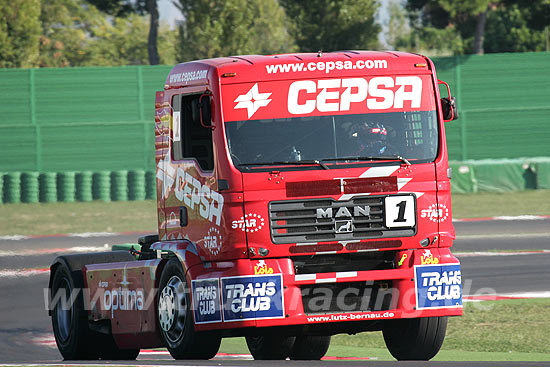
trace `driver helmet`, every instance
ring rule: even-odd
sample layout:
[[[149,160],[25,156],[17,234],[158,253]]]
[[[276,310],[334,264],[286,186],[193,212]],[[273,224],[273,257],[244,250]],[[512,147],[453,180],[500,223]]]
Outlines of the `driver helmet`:
[[[373,142],[377,141],[378,142],[385,142],[387,135],[387,131],[383,124],[376,122],[366,122],[361,125],[361,129],[357,133],[359,137],[368,141]]]

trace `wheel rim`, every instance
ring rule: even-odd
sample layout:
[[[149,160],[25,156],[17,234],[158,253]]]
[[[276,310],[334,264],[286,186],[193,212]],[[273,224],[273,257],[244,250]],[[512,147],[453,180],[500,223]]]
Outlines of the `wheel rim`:
[[[63,278],[59,287],[58,291],[64,290],[66,294],[62,295],[63,298],[58,301],[55,306],[55,313],[57,329],[60,340],[63,343],[68,340],[71,328],[72,312],[72,305],[70,302],[71,291],[71,287],[67,279]]]
[[[187,309],[187,300],[185,294],[185,289],[183,281],[176,275],[171,277],[161,292],[158,306],[159,322],[162,330],[167,339],[171,342],[177,342],[183,335],[185,324],[185,320]]]

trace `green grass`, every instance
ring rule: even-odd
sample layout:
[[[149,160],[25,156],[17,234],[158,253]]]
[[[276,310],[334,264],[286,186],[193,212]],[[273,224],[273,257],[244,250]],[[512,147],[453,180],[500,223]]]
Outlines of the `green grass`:
[[[548,330],[550,330],[550,299],[533,299],[531,300],[513,300],[473,303],[466,303],[463,317],[450,317],[445,341],[441,350],[434,360],[462,361],[550,361],[550,347]],[[327,356],[348,357],[369,357],[381,360],[394,360],[386,349],[381,331],[353,335],[338,335],[333,337]],[[249,354],[244,338],[223,339],[221,352],[228,353]]]
[[[453,218],[468,218],[498,216],[535,215],[550,215],[550,190],[529,190],[525,191],[508,193],[488,193],[466,194],[452,194]]]
[[[90,232],[156,232],[157,223],[156,212],[156,202],[150,201],[120,202],[59,203],[41,204],[0,204],[0,235],[29,235]],[[550,215],[550,190],[532,190],[522,192],[497,194],[491,193],[469,194],[458,194],[453,196],[453,218],[483,217],[507,215]]]
[[[157,233],[156,202],[148,200],[146,201],[112,202],[108,203],[97,201],[93,202],[23,204],[6,204],[0,205],[0,235],[11,235],[15,234],[28,235],[89,232],[121,232],[132,231]]]

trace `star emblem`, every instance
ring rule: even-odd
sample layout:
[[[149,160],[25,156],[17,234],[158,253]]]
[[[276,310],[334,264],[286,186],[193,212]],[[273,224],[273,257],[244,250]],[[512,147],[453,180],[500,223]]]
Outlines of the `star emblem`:
[[[167,198],[173,185],[175,181],[175,171],[174,167],[170,164],[170,149],[166,154],[164,159],[160,160],[156,167],[158,168],[156,177],[163,182],[163,197]]]
[[[246,108],[248,113],[249,120],[259,108],[267,106],[271,101],[271,99],[268,99],[272,93],[260,93],[258,89],[258,82],[246,93],[238,96],[235,100],[237,103],[234,109],[239,109]]]

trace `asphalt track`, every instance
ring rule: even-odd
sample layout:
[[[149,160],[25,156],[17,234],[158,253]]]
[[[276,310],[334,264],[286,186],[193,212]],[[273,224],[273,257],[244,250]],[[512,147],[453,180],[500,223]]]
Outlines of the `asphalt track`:
[[[61,364],[61,356],[51,344],[51,325],[45,309],[44,290],[47,286],[48,273],[37,269],[47,268],[56,255],[76,246],[96,248],[105,245],[134,242],[138,235],[102,236],[86,238],[74,237],[50,237],[15,240],[0,240],[0,363],[46,363]],[[455,224],[457,235],[453,252],[464,254],[460,258],[462,265],[465,294],[512,294],[530,292],[550,292],[550,252],[531,252],[531,250],[550,250],[550,218],[537,220],[460,222]],[[397,362],[369,361],[336,361],[306,362],[290,361],[282,362],[252,361],[229,359],[218,359],[211,361],[174,361],[168,356],[140,355],[139,364],[149,365],[226,366],[281,366],[285,365],[304,366],[321,363],[326,366],[336,365],[341,366],[394,366]],[[533,366],[550,365],[539,362],[528,363],[508,362],[432,362],[429,366]],[[485,254],[472,254],[471,251],[482,252],[491,250],[517,250],[522,254],[484,256]],[[426,363],[400,362],[403,366],[422,366]]]

